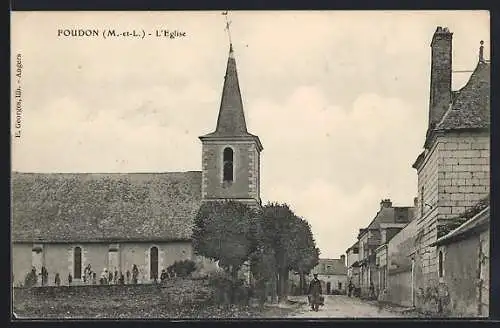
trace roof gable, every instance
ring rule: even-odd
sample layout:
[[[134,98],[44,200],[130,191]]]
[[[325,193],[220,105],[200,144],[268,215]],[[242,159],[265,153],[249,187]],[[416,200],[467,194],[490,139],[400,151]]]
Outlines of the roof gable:
[[[12,173],[12,241],[26,242],[37,241],[58,242],[71,241],[76,242],[109,241],[186,240],[190,239],[193,220],[201,201],[201,172],[197,172],[111,174],[103,173]]]
[[[343,275],[347,274],[347,268],[344,262],[340,259],[319,259],[319,263],[313,272],[324,275]]]

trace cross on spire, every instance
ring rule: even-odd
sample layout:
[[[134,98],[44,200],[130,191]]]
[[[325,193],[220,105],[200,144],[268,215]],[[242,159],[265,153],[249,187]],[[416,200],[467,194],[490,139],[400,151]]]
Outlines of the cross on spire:
[[[221,14],[225,16],[226,24],[225,30],[227,30],[228,36],[229,41],[231,49],[232,49],[232,43],[230,29],[230,24],[233,23],[229,20],[228,15],[228,11],[226,11]]]

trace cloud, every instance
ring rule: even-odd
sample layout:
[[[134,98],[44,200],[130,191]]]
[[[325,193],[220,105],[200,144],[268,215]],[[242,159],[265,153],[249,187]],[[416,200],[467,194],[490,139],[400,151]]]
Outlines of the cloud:
[[[368,224],[376,213],[380,199],[393,196],[393,202],[410,206],[416,189],[416,175],[410,164],[420,149],[420,142],[425,129],[425,113],[399,98],[386,98],[373,93],[360,94],[349,108],[344,108],[330,104],[322,88],[315,86],[299,86],[282,104],[266,100],[256,101],[248,111],[252,130],[260,136],[265,148],[262,160],[262,187],[264,201],[285,201],[312,224],[317,241],[324,253],[336,257],[350,240],[354,240],[358,229]],[[341,237],[336,237],[340,228],[344,232]],[[275,127],[271,130],[267,128],[269,124]]]
[[[323,256],[336,257],[354,242],[358,229],[368,224],[377,211],[380,199],[390,197],[395,204],[410,205],[416,192],[416,174],[410,165],[421,150],[426,127],[429,90],[430,40],[437,25],[448,26],[453,33],[453,69],[470,70],[476,66],[479,40],[485,40],[485,52],[489,54],[489,22],[487,12],[258,12],[232,12],[232,33],[249,131],[260,136],[265,148],[262,154],[261,171],[262,197],[264,201],[285,201],[310,222]],[[23,54],[23,138],[13,140],[13,169],[27,171],[101,171],[115,172],[200,170],[201,165],[201,145],[197,137],[215,129],[228,50],[224,21],[219,12],[197,13],[43,13],[13,13],[12,50]],[[111,25],[124,28],[164,28],[186,30],[188,38],[181,40],[150,39],[146,40],[60,39],[55,34],[60,27],[85,26],[108,29]],[[454,74],[454,87],[461,87],[470,74]]]

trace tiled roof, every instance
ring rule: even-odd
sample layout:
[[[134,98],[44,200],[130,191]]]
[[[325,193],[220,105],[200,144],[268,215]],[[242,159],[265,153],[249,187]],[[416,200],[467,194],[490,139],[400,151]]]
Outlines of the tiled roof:
[[[313,270],[314,273],[316,273],[324,275],[342,275],[347,274],[347,268],[344,262],[340,259],[319,259],[319,263]]]
[[[132,241],[146,241],[150,240],[167,241],[190,239],[193,220],[201,202],[201,172],[192,172],[107,174],[103,173],[12,173],[12,241],[24,242],[45,241],[51,242]]]
[[[489,224],[490,218],[490,206],[488,206],[478,213],[472,218],[468,220],[457,228],[445,235],[440,238],[430,246],[439,245],[443,245],[451,243],[459,239],[468,235],[474,231],[482,231],[486,230]]]
[[[449,109],[444,115],[440,123],[436,126],[436,130],[474,129],[479,128],[489,129],[490,125],[490,64],[485,62],[479,62],[466,85],[460,90],[453,92],[453,102]]]
[[[438,232],[438,240],[444,240],[451,239],[455,238],[456,233],[450,237],[453,231],[465,225],[465,227],[469,227],[468,222],[477,219],[477,215],[484,212],[487,208],[488,217],[489,216],[490,194],[482,199],[472,207],[458,215],[458,216],[452,219],[448,220],[448,223],[439,227]],[[462,234],[462,232],[459,233]]]

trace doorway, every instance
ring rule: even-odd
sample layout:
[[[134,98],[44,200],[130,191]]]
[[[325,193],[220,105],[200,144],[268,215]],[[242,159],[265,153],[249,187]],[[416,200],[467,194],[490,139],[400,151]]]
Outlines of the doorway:
[[[152,247],[150,250],[150,279],[155,280],[158,278],[158,248],[156,247]]]

